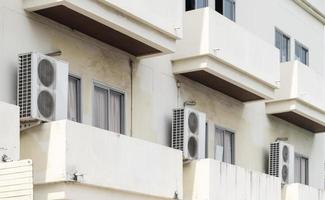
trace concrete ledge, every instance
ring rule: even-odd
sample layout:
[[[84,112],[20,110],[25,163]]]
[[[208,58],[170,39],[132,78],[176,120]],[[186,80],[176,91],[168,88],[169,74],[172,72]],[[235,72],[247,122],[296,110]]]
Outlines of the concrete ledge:
[[[282,191],[282,200],[321,200],[325,199],[325,192],[324,190],[320,190],[312,187],[300,184],[288,184],[290,185],[285,185]]]
[[[20,148],[20,132],[19,111],[19,107],[15,105],[2,102],[0,102],[0,139],[0,159],[4,154],[6,155],[12,160],[19,160]]]
[[[87,186],[143,195],[158,198],[173,199],[176,192],[182,198],[182,153],[171,148],[137,139],[85,125],[69,121],[56,121],[39,126],[23,132],[21,141],[22,157],[26,158],[30,158],[34,160],[34,183],[37,185],[49,185],[59,182],[64,182],[79,183]]]
[[[209,199],[224,200],[228,199],[237,200],[249,199],[260,200],[281,200],[281,182],[279,178],[265,174],[244,169],[243,168],[214,160],[208,159],[203,159],[192,163],[184,167],[184,199],[189,200],[202,200]]]
[[[245,71],[239,70],[235,67],[228,65],[221,61],[211,56],[207,55],[203,55],[190,58],[182,59],[173,61],[173,73],[183,75],[206,86],[219,91],[225,94],[243,102],[265,99],[270,99],[274,98],[274,93],[275,87],[254,76],[249,74]]]
[[[314,133],[325,132],[325,112],[299,99],[285,99],[283,100],[278,100],[266,102],[266,113],[276,116],[298,126]]]
[[[177,38],[171,36],[165,32],[157,30],[156,28],[148,23],[144,23],[136,17],[132,17],[132,15],[127,16],[118,9],[100,1],[84,0],[83,1],[77,0],[26,0],[24,3],[24,9],[30,12],[34,12],[71,28],[122,50],[139,57],[174,52]]]

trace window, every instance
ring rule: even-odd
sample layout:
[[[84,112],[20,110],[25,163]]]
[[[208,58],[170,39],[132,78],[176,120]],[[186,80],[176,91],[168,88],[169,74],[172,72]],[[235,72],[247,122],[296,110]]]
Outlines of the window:
[[[295,54],[296,60],[298,60],[304,64],[308,66],[309,64],[309,50],[300,43],[296,41],[295,44]]]
[[[299,154],[295,154],[295,182],[303,184],[308,185],[308,171],[309,167],[308,166],[308,158],[305,157]]]
[[[77,122],[81,122],[81,82],[80,78],[76,77],[72,75],[69,75],[68,88],[68,119]]]
[[[236,13],[236,1],[234,0],[215,0],[215,10],[226,17],[233,21],[235,21]]]
[[[216,129],[215,146],[215,159],[220,161],[229,163],[233,164],[235,163],[234,154],[235,156],[234,147],[234,133],[229,131],[222,128],[217,127]]]
[[[235,6],[236,8],[235,0],[224,0],[223,11],[223,15],[233,21],[235,21]]]
[[[284,34],[280,31],[276,30],[275,33],[275,45],[280,51],[280,62],[286,62],[290,60],[290,38]]]
[[[95,84],[94,89],[94,103],[93,101],[94,106],[93,115],[93,125],[97,127],[119,133],[124,133],[124,123],[125,119],[124,115],[125,107],[125,100],[124,93],[119,92],[108,87],[97,84]]]
[[[186,0],[186,11],[188,11],[201,8],[207,7],[208,5],[207,1],[209,0]]]

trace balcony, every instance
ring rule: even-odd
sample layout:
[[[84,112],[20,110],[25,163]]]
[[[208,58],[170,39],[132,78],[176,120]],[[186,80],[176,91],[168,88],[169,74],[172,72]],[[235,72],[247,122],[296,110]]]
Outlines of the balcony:
[[[94,199],[98,200],[115,199],[158,199],[173,199],[177,193],[178,198],[182,199],[182,169],[183,165],[181,152],[167,147],[103,130],[86,125],[64,120],[44,124],[40,126],[24,131],[21,137],[21,151],[22,157],[33,159],[34,174],[35,200],[66,199],[77,200],[85,200]]]
[[[256,172],[251,171],[232,165],[220,162],[215,160],[205,159],[190,164],[184,167],[184,199],[191,200],[213,199],[220,200],[228,199],[237,200],[249,199],[260,200],[281,200],[281,182],[279,178]]]
[[[281,85],[280,89],[276,91],[276,99],[266,103],[266,113],[273,115],[314,133],[323,132],[325,131],[325,87],[324,89],[325,82],[324,77],[317,74],[310,68],[297,61],[290,62],[281,64]]]
[[[144,0],[131,1],[127,0],[45,0],[24,0],[24,6],[25,10],[36,13],[53,20],[70,28],[78,31],[131,54],[135,56],[147,56],[155,54],[162,54],[174,52],[177,38],[178,40],[182,35],[182,13],[183,5],[181,0],[148,1]],[[142,5],[146,5],[144,8]]]
[[[309,186],[298,184],[292,184],[284,186],[282,194],[282,200],[323,200],[325,197],[325,191],[323,190],[316,189]]]
[[[279,57],[279,53],[276,48],[247,31],[235,23],[210,8],[204,8],[191,11],[185,13],[184,22],[184,35],[182,40],[177,41],[176,50],[173,60],[173,70],[174,74],[180,74],[209,87],[219,91],[243,102],[264,99],[270,99],[274,97],[274,91],[280,78]]]

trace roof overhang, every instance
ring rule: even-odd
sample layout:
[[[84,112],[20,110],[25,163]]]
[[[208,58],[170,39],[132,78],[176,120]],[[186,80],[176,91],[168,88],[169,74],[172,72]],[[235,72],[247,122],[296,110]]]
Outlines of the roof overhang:
[[[28,0],[24,2],[24,7],[26,11],[33,12],[43,16],[66,26],[72,29],[94,38],[100,41],[115,47],[137,57],[148,56],[173,52],[175,47],[176,38],[171,37],[165,33],[161,32],[154,27],[140,21],[136,17],[129,16],[112,7],[100,1],[95,1],[85,0],[81,1],[53,0]]]
[[[242,102],[254,101],[258,100],[269,99],[273,98],[275,88],[267,83],[249,74],[234,67],[232,67],[220,61],[215,58],[208,55],[203,55],[194,57],[176,60],[173,61],[173,73],[181,75],[198,82],[208,87],[216,90],[221,92]]]
[[[297,99],[292,99],[278,100],[266,102],[266,110],[267,114],[273,115],[291,123],[297,126],[305,129],[310,131],[314,133],[325,132],[325,113],[324,111],[309,104],[308,103],[296,98]]]

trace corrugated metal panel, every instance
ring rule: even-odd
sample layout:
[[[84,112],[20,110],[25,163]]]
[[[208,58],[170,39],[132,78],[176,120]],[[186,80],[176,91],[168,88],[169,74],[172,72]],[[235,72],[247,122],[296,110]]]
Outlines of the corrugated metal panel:
[[[32,164],[32,160],[23,160],[19,161],[4,163],[0,163],[0,199],[9,200],[33,200],[33,183]]]

